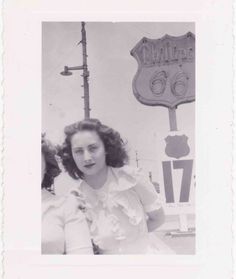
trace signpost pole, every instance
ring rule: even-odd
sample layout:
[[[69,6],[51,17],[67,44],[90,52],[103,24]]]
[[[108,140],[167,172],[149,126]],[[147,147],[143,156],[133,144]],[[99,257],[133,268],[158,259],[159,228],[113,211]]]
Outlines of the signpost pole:
[[[169,119],[170,131],[177,131],[177,125],[176,112],[176,108],[168,108],[169,115]],[[187,214],[186,214],[180,213],[182,214],[178,214],[179,220],[179,231],[183,233],[189,232],[188,231],[188,221]]]
[[[168,108],[169,116],[170,131],[177,131],[177,127],[176,112],[176,108]]]

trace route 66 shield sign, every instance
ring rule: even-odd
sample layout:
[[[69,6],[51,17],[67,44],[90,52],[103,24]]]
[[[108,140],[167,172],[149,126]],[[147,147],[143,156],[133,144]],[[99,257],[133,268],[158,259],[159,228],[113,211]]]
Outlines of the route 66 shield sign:
[[[142,38],[131,51],[131,55],[138,61],[138,69],[133,81],[133,92],[138,101],[145,105],[156,106],[160,105],[170,108],[176,107],[180,104],[195,101],[195,37],[193,33],[189,32],[187,34],[177,37],[166,35],[159,39],[154,39]]]

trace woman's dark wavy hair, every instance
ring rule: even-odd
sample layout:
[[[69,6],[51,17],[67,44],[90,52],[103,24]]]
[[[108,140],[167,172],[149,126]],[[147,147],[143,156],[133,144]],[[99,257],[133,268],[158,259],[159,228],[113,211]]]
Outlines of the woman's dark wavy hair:
[[[125,165],[128,161],[128,156],[125,148],[125,144],[118,132],[111,128],[102,124],[98,119],[87,119],[81,121],[65,127],[64,132],[66,136],[65,140],[58,154],[61,158],[66,171],[68,172],[71,177],[75,179],[84,178],[83,174],[77,167],[75,163],[72,155],[71,144],[71,140],[72,136],[76,134],[77,132],[86,130],[91,131],[95,131],[101,139],[104,145],[106,154],[106,165],[113,167],[121,167]]]
[[[51,190],[51,188],[54,182],[54,178],[59,175],[61,171],[55,157],[57,152],[56,148],[47,140],[45,139],[45,135],[42,135],[41,142],[41,151],[45,159],[45,165],[46,163],[45,169],[46,167],[45,173],[41,186],[41,188],[44,188],[48,190]]]

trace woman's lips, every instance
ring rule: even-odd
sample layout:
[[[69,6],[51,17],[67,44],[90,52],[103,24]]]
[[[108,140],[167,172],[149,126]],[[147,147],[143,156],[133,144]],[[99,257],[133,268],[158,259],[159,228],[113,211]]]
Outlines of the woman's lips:
[[[83,166],[86,168],[90,168],[94,166],[96,164],[94,163],[90,164]]]

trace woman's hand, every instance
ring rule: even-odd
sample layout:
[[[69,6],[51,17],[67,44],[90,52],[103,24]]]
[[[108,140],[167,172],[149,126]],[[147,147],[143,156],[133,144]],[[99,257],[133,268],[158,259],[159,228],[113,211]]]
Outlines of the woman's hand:
[[[151,232],[158,228],[159,227],[164,223],[165,219],[165,217],[164,212],[162,206],[160,209],[149,212],[147,212],[148,219],[147,222],[148,231]]]

